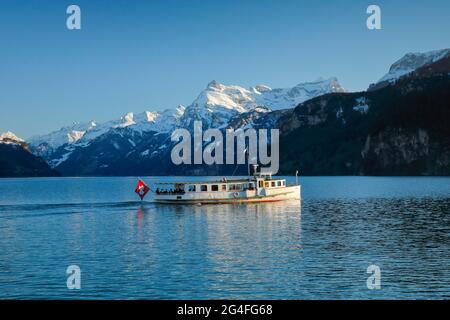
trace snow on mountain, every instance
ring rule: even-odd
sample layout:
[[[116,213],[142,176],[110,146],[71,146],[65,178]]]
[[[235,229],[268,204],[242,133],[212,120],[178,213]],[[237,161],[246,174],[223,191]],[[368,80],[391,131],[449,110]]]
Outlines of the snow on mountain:
[[[262,85],[256,86],[249,89],[253,92],[254,98],[257,104],[262,106],[266,106],[274,110],[293,108],[299,104],[311,99],[328,93],[339,92],[343,92],[347,91],[339,84],[337,78],[333,77],[328,79],[318,79],[317,81],[298,84],[292,88],[282,89],[272,89],[269,87]]]
[[[185,110],[184,106],[180,105],[175,109],[167,109],[161,112],[146,112],[143,114],[139,114],[135,119],[136,123],[133,129],[139,132],[143,132],[154,131],[158,133],[163,133],[172,131],[179,123],[180,118],[183,116]]]
[[[159,112],[146,111],[138,114],[130,112],[118,119],[102,123],[90,122],[86,124],[75,124],[46,135],[32,137],[29,142],[33,152],[48,159],[52,158],[50,162],[53,167],[65,162],[77,147],[85,148],[89,146],[91,142],[107,133],[126,128],[130,134],[129,138],[133,141],[136,132],[141,137],[144,133],[153,132],[157,134],[168,133],[179,127],[192,128],[193,121],[200,120],[208,127],[223,128],[227,127],[233,119],[233,123],[249,123],[251,117],[255,122],[261,115],[271,111],[294,107],[307,100],[328,93],[345,91],[340,85],[335,77],[300,84],[292,88],[280,89],[273,89],[264,85],[259,85],[248,89],[235,85],[225,85],[215,81],[210,82],[207,86],[188,107],[180,106],[174,109],[169,109]],[[238,116],[246,117],[245,121],[239,121]],[[60,147],[64,147],[57,152]]]
[[[45,135],[42,135],[31,137],[28,141],[31,146],[36,147],[40,146],[46,149],[56,149],[60,146],[67,144],[71,144],[76,142],[82,138],[87,132],[96,128],[97,124],[93,121],[81,124],[77,122],[70,126],[64,127],[58,130]]]
[[[219,127],[225,125],[231,118],[237,114],[246,112],[256,106],[252,93],[248,90],[242,87],[234,85],[227,86],[217,82],[218,81],[212,81],[207,86],[191,104],[186,109],[181,121],[184,127],[191,127],[194,121],[201,121],[209,127]]]
[[[110,121],[99,125],[93,130],[91,130],[79,141],[83,143],[93,139],[113,129],[122,128],[129,128],[136,132],[141,133],[143,132],[154,131],[158,133],[170,132],[178,123],[185,110],[184,106],[181,105],[174,109],[167,109],[161,112],[154,112],[146,111],[141,113],[135,114],[133,112],[129,112],[118,120]]]
[[[1,134],[0,135],[0,143],[7,144],[22,144],[26,142],[22,139],[18,137],[13,133],[10,131],[8,131]]]
[[[222,107],[225,109],[234,110],[240,113],[247,111],[254,107],[254,100],[250,91],[237,85],[233,85],[227,86],[217,82],[218,81],[212,81],[207,86],[206,90],[202,91],[196,100],[190,106],[205,106],[209,108]]]
[[[184,107],[180,106],[175,109],[170,109],[160,112],[152,112],[148,111],[137,114],[130,112],[126,114],[119,119],[110,121],[103,123],[97,123],[93,121],[86,124],[75,124],[61,129],[45,135],[32,137],[29,141],[35,152],[39,154],[44,155],[50,151],[55,150],[61,146],[69,144],[85,145],[96,138],[106,133],[111,130],[128,127],[137,132],[141,133],[145,131],[167,132],[173,129],[177,124],[184,111]]]
[[[328,79],[320,79],[314,82],[301,83],[292,88],[280,89],[273,89],[265,85],[258,85],[248,89],[235,85],[225,85],[214,81],[210,82],[205,90],[200,93],[196,100],[192,104],[187,107],[182,121],[185,126],[189,126],[194,120],[202,120],[208,127],[222,127],[227,124],[230,119],[238,114],[242,114],[251,111],[260,106],[269,108],[271,110],[276,110],[292,108],[305,101],[324,94],[334,92],[345,92],[345,90],[339,83],[335,77]]]
[[[421,67],[437,61],[441,59],[450,54],[450,49],[444,49],[421,53],[409,53],[404,56],[393,64],[390,68],[388,73],[380,79],[377,83],[388,82],[394,82],[403,76],[408,74],[412,72]]]

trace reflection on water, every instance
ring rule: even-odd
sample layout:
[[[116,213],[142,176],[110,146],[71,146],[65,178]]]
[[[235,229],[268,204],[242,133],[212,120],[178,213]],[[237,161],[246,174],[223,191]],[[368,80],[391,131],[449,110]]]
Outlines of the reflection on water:
[[[450,298],[450,198],[448,194],[448,180],[425,181],[429,192],[413,194],[408,178],[385,182],[393,192],[390,197],[380,193],[379,180],[340,180],[336,178],[311,178],[302,185],[305,191],[303,201],[238,205],[162,205],[135,201],[128,189],[132,178],[111,178],[96,200],[90,188],[102,186],[105,180],[88,179],[64,180],[72,185],[58,191],[61,180],[22,180],[28,190],[36,189],[38,196],[31,194],[28,199],[14,199],[0,192],[0,298],[128,298],[151,299],[193,299],[220,298],[273,299],[436,298]],[[67,291],[65,269],[72,264],[78,264],[82,271],[82,291]],[[366,268],[372,264],[380,266],[382,274],[382,290],[368,290]],[[334,196],[341,193],[326,191],[335,184],[347,189],[350,197]],[[0,191],[8,189],[18,180],[9,179],[0,183]],[[37,190],[47,188],[48,198]],[[370,183],[376,191],[369,195]]]

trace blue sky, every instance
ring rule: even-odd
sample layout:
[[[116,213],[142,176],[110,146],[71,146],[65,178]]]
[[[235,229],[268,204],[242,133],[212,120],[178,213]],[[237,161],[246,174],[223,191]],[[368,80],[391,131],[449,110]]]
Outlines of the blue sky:
[[[108,1],[104,0],[41,1],[1,0],[0,5],[0,131],[10,130],[23,137],[50,132],[75,121],[82,122],[93,119],[101,122],[119,117],[129,111],[160,110],[192,102],[211,80],[248,87],[258,84],[266,84],[272,87],[289,87],[301,82],[314,80],[320,77],[336,76],[347,90],[362,90],[385,74],[390,64],[408,52],[425,51],[450,47],[450,2],[446,0],[412,1],[377,1],[221,0]],[[378,4],[382,10],[382,31],[369,31],[366,27],[366,7],[371,4]],[[80,5],[82,13],[82,30],[70,31],[66,29],[66,7],[71,4]]]

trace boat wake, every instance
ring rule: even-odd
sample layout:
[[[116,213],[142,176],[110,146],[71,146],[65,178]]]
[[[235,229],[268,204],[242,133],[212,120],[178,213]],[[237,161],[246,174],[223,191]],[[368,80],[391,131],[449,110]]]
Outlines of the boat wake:
[[[88,213],[94,211],[100,211],[104,209],[112,210],[117,209],[123,210],[124,209],[137,209],[143,206],[152,205],[152,202],[142,201],[125,201],[121,202],[112,202],[90,203],[63,203],[41,204],[31,204],[9,205],[0,205],[0,219],[4,219],[22,217],[30,217],[55,215]]]

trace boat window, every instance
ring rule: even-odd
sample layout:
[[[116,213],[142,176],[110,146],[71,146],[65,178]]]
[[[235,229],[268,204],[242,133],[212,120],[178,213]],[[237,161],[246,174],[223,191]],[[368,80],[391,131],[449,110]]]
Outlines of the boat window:
[[[271,187],[275,187],[275,182],[273,180],[271,183]]]
[[[222,191],[226,191],[227,190],[226,185],[222,185]]]
[[[265,182],[265,188],[269,188],[269,184],[270,186],[269,182]]]
[[[217,185],[212,185],[211,188],[212,191],[219,191],[219,186]]]
[[[207,185],[201,185],[201,189],[199,189],[203,192],[207,191]]]
[[[259,187],[262,188],[263,186],[263,181],[259,181]]]
[[[196,186],[194,185],[189,185],[187,189],[189,193],[190,192],[195,192],[196,190]]]
[[[282,186],[282,182],[280,181],[278,181],[277,184],[278,187]]]
[[[285,186],[285,181],[282,181],[282,186]]]
[[[229,191],[242,190],[243,190],[243,185],[241,184],[230,184],[229,187]]]

